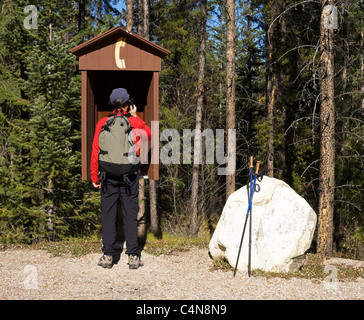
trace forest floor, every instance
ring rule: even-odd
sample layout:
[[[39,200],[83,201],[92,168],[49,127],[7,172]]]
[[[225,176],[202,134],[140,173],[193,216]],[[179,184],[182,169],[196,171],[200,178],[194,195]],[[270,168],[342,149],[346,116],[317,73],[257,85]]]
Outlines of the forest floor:
[[[329,299],[352,300],[364,300],[364,280],[362,276],[340,280],[336,280],[335,273],[329,273],[325,279],[308,279],[296,277],[287,278],[283,277],[270,277],[259,275],[248,277],[246,272],[238,271],[234,279],[232,269],[225,270],[214,267],[206,249],[193,247],[185,251],[172,252],[157,256],[146,253],[142,255],[144,266],[136,270],[129,270],[127,263],[127,256],[122,252],[119,262],[110,269],[101,268],[97,263],[101,255],[100,253],[90,253],[79,256],[69,254],[55,255],[43,250],[37,250],[26,248],[10,248],[0,251],[0,300],[50,300],[113,300],[224,300],[325,300]],[[334,258],[326,261],[326,265],[334,267],[329,270],[335,272],[335,266],[344,265],[363,270],[364,266],[364,261]]]

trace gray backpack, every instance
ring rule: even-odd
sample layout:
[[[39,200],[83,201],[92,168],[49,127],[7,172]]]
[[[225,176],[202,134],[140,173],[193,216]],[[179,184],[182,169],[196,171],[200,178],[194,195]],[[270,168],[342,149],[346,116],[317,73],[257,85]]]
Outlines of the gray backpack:
[[[106,123],[102,128],[99,135],[99,160],[98,158],[99,166],[100,176],[110,175],[117,176],[126,176],[135,173],[138,169],[138,159],[134,149],[134,145],[132,132],[132,128],[128,119],[129,116],[121,115],[110,115]]]

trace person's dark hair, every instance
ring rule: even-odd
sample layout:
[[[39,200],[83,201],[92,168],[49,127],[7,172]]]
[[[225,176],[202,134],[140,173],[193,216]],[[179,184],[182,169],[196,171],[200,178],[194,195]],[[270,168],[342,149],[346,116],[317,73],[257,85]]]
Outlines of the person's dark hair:
[[[122,103],[124,102],[120,99],[118,99],[113,102],[113,107],[116,108],[124,108],[125,106],[129,106],[130,102],[129,101]]]

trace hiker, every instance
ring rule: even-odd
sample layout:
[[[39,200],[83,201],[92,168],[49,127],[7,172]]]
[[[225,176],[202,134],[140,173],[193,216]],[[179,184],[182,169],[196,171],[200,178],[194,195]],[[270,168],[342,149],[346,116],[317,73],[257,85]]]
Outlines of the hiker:
[[[138,199],[139,191],[139,176],[138,165],[133,164],[127,164],[129,172],[126,174],[118,174],[103,171],[109,171],[107,166],[100,160],[103,154],[109,153],[100,149],[101,136],[105,130],[120,130],[131,126],[128,131],[132,130],[135,154],[139,155],[141,141],[146,141],[151,139],[151,130],[142,119],[137,116],[137,108],[133,102],[129,100],[130,96],[125,88],[118,88],[113,90],[110,96],[110,102],[114,109],[113,114],[109,117],[105,117],[99,120],[96,126],[92,149],[90,169],[93,186],[101,190],[102,232],[102,248],[103,254],[98,264],[105,268],[111,268],[114,263],[113,259],[117,252],[116,238],[117,234],[116,225],[118,201],[121,200],[124,230],[126,245],[126,252],[130,269],[136,269],[142,265],[141,260],[141,250],[138,245],[137,215],[139,211]],[[114,126],[115,119],[119,119],[120,123]],[[124,152],[124,156],[128,156],[130,149]],[[128,145],[132,147],[130,140]],[[124,135],[123,131],[119,136]],[[124,118],[119,116],[124,114]],[[129,120],[128,124],[125,119]]]

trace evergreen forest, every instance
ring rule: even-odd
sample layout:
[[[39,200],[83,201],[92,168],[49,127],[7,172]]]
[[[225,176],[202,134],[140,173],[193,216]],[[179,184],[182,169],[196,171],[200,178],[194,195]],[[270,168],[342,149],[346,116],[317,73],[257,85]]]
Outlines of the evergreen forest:
[[[318,225],[311,249],[329,255],[338,253],[358,259],[364,259],[364,5],[363,0],[148,0],[0,0],[0,243],[30,243],[80,237],[101,236],[100,194],[90,182],[81,180],[81,77],[76,56],[69,50],[117,25],[146,38],[172,52],[163,59],[159,82],[160,130],[175,129],[183,136],[183,130],[210,129],[236,130],[236,169],[232,175],[217,175],[221,162],[209,161],[203,156],[201,163],[160,163],[160,179],[154,182],[145,179],[140,203],[147,221],[147,229],[161,236],[166,232],[196,237],[203,232],[213,232],[228,196],[234,191],[246,185],[249,178],[249,156],[261,162],[261,174],[284,180],[300,195],[306,199],[318,215]],[[206,140],[202,139],[202,148],[206,148]],[[160,141],[160,149],[167,142]]]

